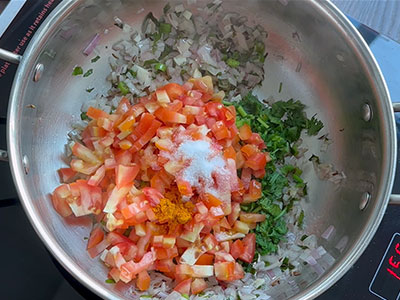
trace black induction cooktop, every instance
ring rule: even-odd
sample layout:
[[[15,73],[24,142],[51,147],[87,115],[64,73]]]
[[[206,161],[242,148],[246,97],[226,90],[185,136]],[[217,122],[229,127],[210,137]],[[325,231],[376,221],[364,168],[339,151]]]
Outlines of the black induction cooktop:
[[[32,228],[21,206],[13,184],[8,163],[0,163],[0,261],[0,299],[52,299],[56,300],[69,299],[99,299],[95,295],[81,285],[59,265],[46,249]],[[318,298],[319,300],[348,299],[377,299],[400,300],[400,206],[390,205],[377,232],[369,246],[361,257],[345,276],[326,292]],[[0,17],[0,47],[22,54],[38,26],[61,0],[19,0],[10,2]],[[381,67],[388,84],[392,99],[400,101],[400,45],[352,19],[351,20],[366,40]],[[8,98],[16,66],[0,60],[0,149],[6,149],[6,117]],[[400,193],[400,165],[398,164],[393,192]],[[396,116],[397,131],[399,136],[400,122]]]

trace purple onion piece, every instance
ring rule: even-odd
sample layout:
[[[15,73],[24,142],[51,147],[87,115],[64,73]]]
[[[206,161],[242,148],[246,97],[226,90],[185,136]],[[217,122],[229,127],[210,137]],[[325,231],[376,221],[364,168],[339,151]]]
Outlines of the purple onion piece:
[[[87,56],[91,54],[98,43],[100,38],[100,35],[97,33],[91,40],[84,50],[83,49],[83,54]]]

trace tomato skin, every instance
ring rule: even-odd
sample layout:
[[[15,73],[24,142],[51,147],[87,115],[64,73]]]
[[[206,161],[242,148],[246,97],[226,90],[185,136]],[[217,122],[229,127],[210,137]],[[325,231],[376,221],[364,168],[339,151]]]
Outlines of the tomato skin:
[[[179,97],[185,93],[185,89],[180,85],[176,83],[170,83],[161,88],[164,89],[166,91],[168,95],[171,100],[179,99]]]
[[[118,165],[116,168],[116,184],[118,188],[120,188],[125,185],[128,184],[132,183],[139,171],[139,166],[135,164],[133,164],[129,166],[123,165]]]
[[[249,139],[251,137],[252,133],[250,126],[248,124],[244,124],[243,126],[239,128],[239,135],[240,139],[245,141]]]
[[[243,242],[240,240],[236,240],[232,245],[230,251],[231,255],[236,259],[237,259],[243,254],[245,249],[244,248]]]
[[[191,293],[195,295],[200,293],[207,288],[207,283],[203,280],[205,279],[199,278],[195,278],[192,283],[191,286]]]
[[[255,171],[264,169],[266,165],[267,161],[266,155],[263,153],[259,152],[252,155],[247,159],[245,163],[245,167],[248,167]]]
[[[263,222],[266,218],[267,217],[263,214],[251,213],[245,213],[241,212],[239,217],[242,222],[250,223],[254,223]]]
[[[144,194],[146,198],[150,203],[150,205],[154,207],[155,206],[159,204],[161,199],[163,198],[163,195],[157,190],[153,188],[149,187],[146,187],[142,189],[142,191]]]
[[[93,107],[89,107],[87,112],[86,115],[91,118],[96,120],[100,118],[109,118],[110,115],[102,110]]]
[[[253,261],[255,253],[256,242],[256,238],[254,233],[249,233],[251,234],[247,234],[245,238],[243,239],[244,251],[238,258],[246,262],[250,263]]]
[[[216,139],[219,140],[225,139],[229,137],[230,137],[230,133],[228,129],[222,121],[217,121],[211,128],[212,131]]]
[[[133,145],[131,149],[131,151],[133,151],[134,152],[139,150],[145,145],[155,136],[158,129],[161,125],[161,122],[157,121],[158,120],[153,120],[151,124],[147,129],[145,133],[138,138]]]
[[[170,110],[162,107],[156,110],[154,114],[160,120],[165,123],[169,123],[184,124],[187,122],[187,117],[184,115],[180,113],[175,112],[177,111]]]
[[[214,262],[214,255],[208,253],[204,253],[198,258],[195,264],[198,265],[212,265]]]
[[[88,239],[87,249],[91,249],[92,248],[101,242],[104,238],[104,233],[100,226],[95,226],[97,227],[94,227],[90,234],[89,241]]]
[[[145,269],[138,274],[138,278],[136,284],[138,288],[140,291],[144,291],[148,289],[150,286],[150,280],[151,280],[149,275],[147,271]]]
[[[58,170],[60,178],[63,183],[68,183],[72,178],[76,176],[77,173],[75,171],[70,168],[61,168]]]
[[[54,209],[63,217],[67,217],[72,214],[72,211],[66,199],[68,198],[70,194],[68,185],[64,184],[55,189],[52,195],[52,201]]]
[[[262,188],[261,183],[256,180],[251,180],[250,184],[249,185],[249,192],[243,196],[243,203],[249,203],[257,201],[262,195]]]
[[[192,282],[192,278],[190,278],[185,280],[184,280],[179,283],[174,289],[174,291],[176,291],[182,294],[190,295],[191,284]]]

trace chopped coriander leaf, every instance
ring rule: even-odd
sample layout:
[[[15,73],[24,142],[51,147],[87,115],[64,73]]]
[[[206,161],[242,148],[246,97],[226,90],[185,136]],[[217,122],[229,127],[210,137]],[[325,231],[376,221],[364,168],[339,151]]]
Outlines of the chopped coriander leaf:
[[[91,59],[92,64],[93,63],[97,62],[100,58],[101,57],[97,55],[97,56]]]
[[[120,90],[123,95],[127,95],[129,92],[130,91],[128,87],[125,82],[121,81],[117,84],[119,85],[117,86],[119,90]]]
[[[150,295],[141,295],[140,298],[152,298],[152,296]]]
[[[95,89],[93,88],[87,88],[86,91],[87,92],[89,93],[93,91]]]
[[[93,73],[93,69],[90,69],[84,73],[83,77],[87,77],[91,75]]]
[[[182,294],[182,297],[186,299],[190,299],[189,295],[187,294]]]
[[[106,280],[105,281],[105,282],[111,284],[115,284],[116,282],[112,279],[108,279]]]
[[[172,27],[171,24],[165,23],[160,23],[159,27],[159,31],[161,34],[168,35],[171,31]]]
[[[317,135],[319,131],[323,128],[324,125],[323,124],[320,120],[316,119],[314,115],[309,121],[308,119],[306,124],[307,132],[310,135]]]
[[[153,41],[154,43],[158,42],[161,38],[161,33],[157,32],[155,32],[152,37],[153,37]],[[155,45],[156,47],[156,44]]]
[[[147,60],[142,64],[145,66],[149,66],[153,64],[157,63],[159,62],[155,59],[149,59],[151,60]]]
[[[136,72],[131,69],[128,70],[128,72],[133,76],[131,77],[136,78],[137,74],[137,72]]]
[[[297,220],[297,226],[300,228],[302,228],[304,220],[304,210],[302,210]]]
[[[83,112],[80,114],[81,120],[88,120],[89,118],[86,113],[87,112]]]
[[[231,58],[228,58],[226,61],[227,65],[233,68],[235,68],[239,67],[240,63],[239,61]]]
[[[281,93],[283,84],[281,81],[280,83],[278,92]]]
[[[165,64],[161,63],[156,63],[154,67],[156,71],[166,72],[167,68],[167,66]]]
[[[84,240],[88,240],[89,238],[88,237],[84,237]]]
[[[72,75],[75,76],[83,74],[83,70],[82,67],[78,66],[76,66],[73,70]]]
[[[130,234],[132,230],[132,227],[131,227],[127,229],[126,229],[124,233],[123,234],[124,236],[129,237]]]

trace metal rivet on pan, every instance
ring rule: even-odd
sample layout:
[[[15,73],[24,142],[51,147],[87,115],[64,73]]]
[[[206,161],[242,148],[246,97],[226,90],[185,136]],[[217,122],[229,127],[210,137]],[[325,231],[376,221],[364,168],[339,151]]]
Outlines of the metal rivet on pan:
[[[35,67],[34,75],[33,80],[35,82],[39,81],[43,73],[44,69],[44,65],[42,63],[38,63]]]
[[[371,194],[368,192],[366,192],[362,195],[359,207],[359,208],[362,212],[368,205],[369,201],[371,197]]]
[[[372,112],[371,108],[369,104],[364,104],[362,107],[362,117],[364,121],[369,122],[372,118]]]
[[[25,155],[24,154],[22,161],[25,172],[27,175],[29,172],[29,160],[27,156]]]

